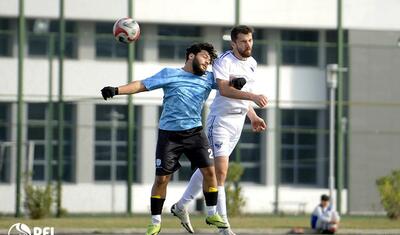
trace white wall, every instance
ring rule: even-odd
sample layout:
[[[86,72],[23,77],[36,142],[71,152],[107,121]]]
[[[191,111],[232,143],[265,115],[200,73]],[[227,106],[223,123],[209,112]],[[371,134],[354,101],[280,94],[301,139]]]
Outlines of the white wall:
[[[69,213],[107,213],[112,212],[112,188],[110,184],[104,184],[99,183],[95,184],[63,184],[62,207],[67,209]],[[319,202],[321,194],[328,194],[328,189],[321,189],[293,187],[281,187],[279,193],[280,194],[281,210],[290,213],[298,213],[298,207],[295,203],[301,202],[305,203],[305,212],[310,213]],[[274,192],[274,187],[259,186],[252,184],[242,184],[243,194],[246,200],[246,204],[244,208],[244,212],[255,213],[269,213],[273,212]],[[132,211],[135,213],[150,213],[150,208],[151,184],[135,185],[132,188]],[[0,212],[5,213],[13,213],[15,209],[15,184],[10,185],[0,185],[0,201],[5,202],[0,204]],[[171,183],[168,188],[168,194],[164,206],[164,214],[168,213],[171,206],[180,198],[186,187],[186,183]],[[115,189],[115,205],[114,203],[115,212],[126,212],[126,183],[117,183]],[[343,191],[343,207],[346,208],[347,201],[347,191]],[[192,212],[195,207],[195,203],[191,203],[189,208]]]
[[[241,2],[242,11],[241,12],[241,22],[255,26],[280,27],[285,27],[296,28],[300,27],[307,28],[333,28],[336,22],[336,17],[335,13],[336,9],[336,0],[278,0],[280,1],[272,0],[246,0]]]
[[[136,4],[134,16],[138,21],[151,22],[174,23],[178,22],[181,24],[190,24],[195,23],[195,24],[218,25],[231,25],[234,21],[234,14],[235,10],[234,5],[234,0],[193,0],[189,1],[181,0],[168,0],[168,2],[162,2],[159,0],[135,0]]]
[[[3,203],[0,203],[0,212],[3,213],[11,213],[15,212],[15,193],[16,195],[15,189],[15,185],[5,184],[0,184],[0,201]]]
[[[80,60],[65,60],[64,71],[64,94],[66,100],[75,99],[92,99],[95,101],[102,102],[100,95],[100,89],[106,85],[115,86],[126,83],[126,63],[122,61]],[[301,67],[283,66],[281,69],[281,82],[280,95],[282,107],[307,107],[322,108],[326,97],[326,93],[325,76],[323,71],[315,67]],[[45,59],[29,59],[24,61],[24,88],[25,100],[39,100],[43,101],[47,100],[48,84],[48,61]],[[0,99],[15,99],[17,92],[17,58],[0,58],[0,69],[1,73],[0,80],[4,85],[0,87]],[[257,73],[258,76],[256,92],[266,94],[270,101],[270,105],[274,107],[276,76],[276,72],[275,67],[269,66],[259,66]],[[136,62],[134,68],[134,77],[136,81],[150,76],[165,67],[182,67],[181,63],[142,63]],[[154,91],[137,94],[134,99],[138,104],[161,104],[163,94],[161,90]],[[56,97],[58,93],[58,61],[54,60],[53,89],[53,93]],[[125,97],[119,97],[113,100],[119,100],[124,101]]]
[[[234,0],[208,0],[198,1],[170,0],[166,3],[159,0],[133,0],[134,4],[133,8],[135,19],[145,22],[155,22],[170,23],[175,22],[187,24],[191,23],[217,25],[226,24],[230,25],[234,20]],[[97,20],[114,20],[118,18],[127,16],[128,12],[127,4],[128,0],[69,0],[64,2],[65,10],[65,17],[73,19]],[[56,18],[59,14],[59,1],[51,0],[30,0],[25,2],[25,13],[27,17],[45,17]],[[10,16],[14,16],[18,15],[18,1],[12,0],[2,0],[0,3],[0,15]]]
[[[246,0],[242,1],[241,22],[256,26],[260,26],[298,28],[336,28],[337,20],[337,0],[278,0]],[[400,30],[400,20],[398,12],[400,11],[400,1],[396,0],[342,0],[342,20],[344,28],[353,29],[386,30]]]
[[[241,23],[262,27],[319,28],[336,28],[336,0],[241,0]],[[201,1],[169,0],[167,4],[160,4],[160,0],[134,0],[134,15],[136,20],[143,22],[213,25],[232,25],[234,21],[234,0],[207,0]],[[400,0],[343,0],[343,26],[350,29],[389,30],[400,30],[400,22],[398,13],[400,9]],[[65,4],[65,17],[72,19],[97,20],[114,20],[127,15],[127,0],[67,0]],[[36,17],[57,18],[59,14],[58,5],[60,1],[50,0],[30,0],[25,2],[25,12],[27,17]],[[18,0],[0,0],[0,15],[14,17],[18,16]]]
[[[325,75],[324,71],[315,67],[303,67],[281,66],[280,99],[280,106],[286,108],[321,108],[326,108],[326,104],[325,106],[327,95],[326,96],[327,89]]]
[[[343,26],[350,29],[380,30],[400,30],[400,1],[396,0],[345,0],[343,8]]]
[[[287,108],[325,108],[326,92],[327,91],[324,71],[316,67],[288,66],[280,66],[280,107]],[[258,93],[266,94],[269,100],[269,107],[275,106],[276,86],[276,67],[268,66],[259,66],[257,71],[258,79],[257,89]]]

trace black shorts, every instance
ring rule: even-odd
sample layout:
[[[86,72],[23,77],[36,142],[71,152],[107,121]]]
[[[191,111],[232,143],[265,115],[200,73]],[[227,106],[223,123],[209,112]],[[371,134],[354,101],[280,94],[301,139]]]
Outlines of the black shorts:
[[[212,151],[209,145],[208,140],[201,127],[197,127],[183,131],[173,131],[159,130],[156,153],[156,175],[162,176],[163,175],[168,175],[173,173],[181,167],[179,160],[182,154],[185,154],[190,161],[193,168],[202,168],[214,165],[214,160]]]

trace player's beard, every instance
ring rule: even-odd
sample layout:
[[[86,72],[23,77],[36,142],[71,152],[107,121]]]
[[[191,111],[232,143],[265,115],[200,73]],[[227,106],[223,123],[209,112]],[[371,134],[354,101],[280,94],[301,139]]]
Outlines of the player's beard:
[[[197,59],[196,57],[195,57],[192,62],[193,73],[196,75],[201,76],[205,74],[205,70],[203,70],[201,65]]]
[[[248,48],[248,49],[246,48],[242,50],[238,48],[237,47],[238,51],[238,52],[242,57],[247,58],[251,56],[252,54],[252,48]]]

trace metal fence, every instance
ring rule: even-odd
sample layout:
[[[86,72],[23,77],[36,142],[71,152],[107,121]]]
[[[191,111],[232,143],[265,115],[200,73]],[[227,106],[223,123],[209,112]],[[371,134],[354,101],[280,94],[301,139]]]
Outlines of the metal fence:
[[[280,41],[266,40],[265,31],[254,40],[254,56],[259,62],[259,71],[266,74],[266,81],[276,85],[263,91],[270,91],[269,107],[256,112],[270,124],[266,133],[259,134],[251,132],[251,125],[247,119],[238,148],[232,155],[231,161],[240,160],[245,169],[241,182],[270,186],[271,176],[279,181],[273,187],[286,186],[320,188],[329,188],[329,165],[337,169],[338,165],[329,164],[329,147],[338,143],[329,142],[330,138],[341,140],[330,128],[330,120],[335,130],[342,124],[344,145],[343,152],[334,151],[335,156],[344,155],[344,186],[354,192],[363,175],[357,164],[384,164],[373,176],[384,174],[387,169],[395,168],[391,163],[397,163],[400,128],[397,120],[400,113],[400,106],[397,74],[399,69],[395,66],[399,53],[397,46],[383,45],[355,44],[348,40],[345,48],[344,97],[344,117],[340,120],[335,116],[331,117],[329,113],[337,107],[336,98],[330,99],[327,66],[337,60],[337,49],[330,32],[323,35],[317,31],[304,32],[285,30],[280,31]],[[147,143],[156,141],[153,135],[148,136],[142,133],[156,132],[157,126],[146,127],[146,119],[158,119],[160,111],[159,104],[134,101],[134,153],[133,168],[128,168],[126,158],[128,150],[127,136],[128,120],[127,102],[120,99],[117,104],[110,105],[102,103],[98,93],[84,96],[66,95],[64,111],[63,184],[71,185],[85,183],[106,185],[112,187],[111,212],[118,211],[117,199],[114,193],[124,187],[116,189],[115,185],[125,181],[130,171],[134,176],[134,185],[146,184],[149,170],[142,168],[151,156],[143,156]],[[52,112],[48,101],[51,97],[57,111],[57,98],[51,94],[28,95],[24,99],[24,111],[23,122],[24,142],[34,144],[32,172],[33,183],[55,182],[58,169],[58,115]],[[15,166],[15,151],[10,143],[15,143],[16,94],[0,94],[0,181],[2,186],[14,186],[16,177]],[[175,64],[183,61],[184,56],[181,52],[190,42],[203,40],[194,30],[188,36],[164,32],[151,38],[144,36],[135,46],[135,58],[143,64],[148,63],[144,52],[148,49],[146,42],[152,40],[158,42],[159,62]],[[103,28],[111,24],[98,24],[92,47],[94,53],[93,60],[118,61],[125,64],[127,47],[114,43],[112,36],[103,33]],[[57,38],[51,34],[38,35],[29,32],[26,43],[27,47],[26,60],[47,58],[50,64],[57,55]],[[1,31],[0,36],[0,60],[16,60],[15,47],[16,34],[12,31]],[[66,58],[79,61],[79,35],[70,33]],[[192,171],[189,162],[183,161],[183,167],[174,177],[173,181],[187,182]],[[221,30],[221,41],[216,43],[221,51],[229,48],[229,42],[223,39],[223,30]],[[379,161],[373,156],[381,156],[388,164]],[[41,76],[51,78],[52,71]],[[362,192],[369,192],[375,190],[370,187]],[[268,175],[272,169],[275,175]],[[368,169],[373,169],[368,165],[363,165]]]

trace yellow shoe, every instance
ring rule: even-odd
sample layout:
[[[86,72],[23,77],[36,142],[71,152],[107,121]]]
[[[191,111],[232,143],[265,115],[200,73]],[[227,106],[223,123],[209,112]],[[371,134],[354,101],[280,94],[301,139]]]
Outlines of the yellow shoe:
[[[215,215],[209,216],[206,217],[206,220],[205,220],[208,225],[213,225],[220,229],[224,229],[229,227],[229,225],[219,216],[221,215],[216,214]]]
[[[161,229],[161,224],[153,225],[155,224],[150,224],[149,226],[148,224],[147,230],[145,235],[156,235],[160,233]]]

